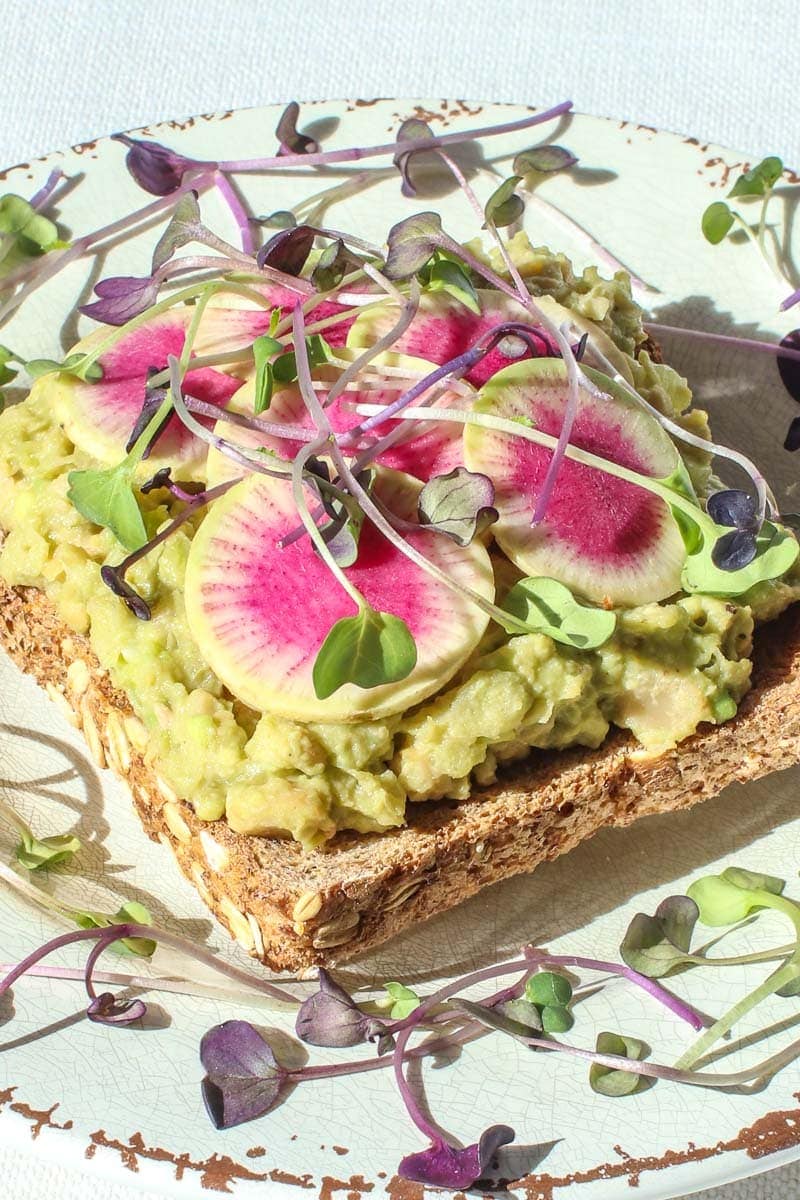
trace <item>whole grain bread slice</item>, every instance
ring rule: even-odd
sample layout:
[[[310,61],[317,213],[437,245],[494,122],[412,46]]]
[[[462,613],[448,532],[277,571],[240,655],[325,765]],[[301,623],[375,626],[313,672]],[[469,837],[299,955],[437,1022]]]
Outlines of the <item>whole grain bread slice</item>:
[[[41,591],[0,585],[0,642],[20,667],[34,676],[72,722],[80,727],[98,767],[109,766],[127,783],[146,831],[172,848],[179,865],[213,913],[251,954],[275,969],[295,971],[346,960],[497,882],[564,853],[605,825],[626,825],[641,816],[685,807],[719,793],[728,783],[755,778],[800,762],[800,604],[757,633],[753,685],[735,718],[721,727],[706,726],[675,749],[657,757],[645,756],[628,736],[613,735],[597,751],[536,752],[493,785],[463,801],[408,805],[408,826],[377,835],[340,834],[323,849],[308,853],[292,841],[235,834],[223,820],[208,824],[197,819],[190,804],[175,795],[145,760],[146,734],[127,701],[100,666],[86,638],[69,631]]]

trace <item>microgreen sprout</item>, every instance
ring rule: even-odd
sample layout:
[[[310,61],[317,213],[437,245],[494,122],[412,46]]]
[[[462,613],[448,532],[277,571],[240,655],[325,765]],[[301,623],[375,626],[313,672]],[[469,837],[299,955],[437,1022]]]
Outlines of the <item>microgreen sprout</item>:
[[[713,245],[721,243],[734,230],[741,230],[754,245],[780,285],[785,285],[787,281],[768,252],[765,243],[767,228],[767,209],[775,186],[781,178],[784,165],[779,157],[769,156],[738,176],[727,196],[728,200],[737,199],[746,203],[760,199],[758,220],[755,227],[736,209],[724,201],[715,201],[706,208],[701,219],[701,226],[704,237]],[[793,297],[789,297],[780,307],[789,307]]]
[[[0,818],[13,828],[21,840],[15,850],[15,859],[29,871],[37,871],[43,868],[48,868],[70,861],[82,848],[80,840],[73,834],[48,835],[41,838],[36,837],[30,827],[7,801],[0,799]]]

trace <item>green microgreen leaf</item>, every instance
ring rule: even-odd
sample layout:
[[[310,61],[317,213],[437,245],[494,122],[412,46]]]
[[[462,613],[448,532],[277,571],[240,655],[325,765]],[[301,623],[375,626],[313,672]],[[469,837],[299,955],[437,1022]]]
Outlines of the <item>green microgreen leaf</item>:
[[[713,244],[717,244],[724,240],[734,224],[734,215],[726,203],[718,201],[708,206],[704,212],[701,221],[702,232],[707,241]]]
[[[21,264],[27,258],[36,257],[55,249],[65,248],[69,243],[60,240],[57,227],[51,220],[35,210],[28,201],[14,194],[6,194],[0,198],[0,236],[3,240],[2,261],[2,271],[6,272]]]
[[[82,516],[96,525],[110,530],[126,550],[133,551],[139,549],[147,542],[148,537],[141,511],[134,492],[133,478],[134,466],[127,459],[113,468],[73,471],[69,473],[67,497]]]
[[[296,381],[297,377],[297,365],[294,351],[286,351],[272,362],[272,371],[275,382],[284,384]],[[309,365],[312,369],[331,360],[333,356],[329,345],[321,335],[313,334],[306,337],[306,343]]]
[[[682,585],[687,592],[697,592],[719,596],[739,596],[760,582],[779,578],[787,572],[797,558],[800,547],[794,535],[785,528],[766,521],[756,538],[756,556],[747,565],[736,570],[724,570],[714,563],[712,557],[715,542],[703,535],[699,547],[688,554],[682,573]],[[732,530],[718,525],[716,529],[718,539],[730,534]]]
[[[16,368],[9,366],[9,363],[20,363],[21,361],[17,355],[7,347],[0,345],[0,387],[1,387],[12,381],[17,376],[18,372]]]
[[[494,485],[486,475],[471,472],[464,467],[457,467],[447,474],[431,478],[421,490],[418,502],[419,523],[447,536],[461,546],[467,546],[499,518],[498,511],[493,507],[494,495]]]
[[[349,250],[341,239],[336,239],[323,249],[311,274],[311,281],[318,290],[322,292],[332,291],[338,287],[346,273],[355,267],[361,265],[361,261]]]
[[[541,1008],[541,1018],[543,1030],[549,1034],[565,1032],[572,1028],[574,1021],[572,1014],[567,1008],[557,1005],[546,1005]]]
[[[542,1027],[538,1009],[534,1008],[536,1018],[530,1023],[512,1016],[508,1012],[512,1002],[502,1007],[489,1007],[461,997],[457,997],[450,1001],[450,1007],[465,1012],[491,1029],[519,1038],[535,1037],[541,1035]]]
[[[768,156],[749,170],[738,177],[728,194],[728,198],[747,197],[762,197],[773,187],[780,177],[783,171],[783,162],[778,156]]]
[[[697,905],[701,923],[710,927],[733,925],[743,920],[755,909],[768,906],[768,895],[781,895],[785,885],[783,880],[775,877],[747,872],[739,868],[728,868],[720,875],[709,875],[693,882],[687,890],[687,894]]]
[[[394,1019],[402,1020],[417,1008],[421,1002],[420,997],[412,990],[398,982],[388,982],[384,986],[386,992],[392,1003],[389,1015]]]
[[[333,625],[318,652],[313,669],[313,683],[317,699],[325,699],[347,683],[367,689],[402,680],[413,671],[417,660],[417,650],[412,634],[404,621],[396,616],[365,607],[354,617],[342,618]]]
[[[526,577],[512,587],[501,606],[504,610],[530,628],[547,635],[557,642],[583,649],[592,649],[606,642],[613,634],[616,624],[616,616],[612,611],[583,605],[577,602],[568,588],[556,580],[545,577]]]
[[[536,146],[519,154],[513,160],[512,169],[517,176],[524,176],[531,173],[544,174],[552,174],[569,168],[578,162],[577,157],[569,150],[562,146],[554,144]]]
[[[542,1014],[539,1007],[522,996],[502,1003],[499,1009],[505,1016],[517,1022],[524,1027],[535,1032],[543,1030],[542,1019]]]
[[[408,279],[426,265],[438,246],[443,235],[443,231],[439,215],[434,212],[423,212],[411,216],[394,225],[389,232],[387,239],[388,250],[384,272],[387,278],[394,280]]]
[[[170,259],[176,250],[197,238],[198,233],[202,233],[203,228],[197,193],[192,190],[183,195],[176,205],[171,218],[155,247],[152,260],[151,273],[154,273]]]
[[[492,194],[486,204],[484,211],[487,225],[491,224],[498,228],[504,227],[512,224],[520,218],[524,211],[524,202],[514,190],[521,181],[521,176],[516,174],[504,181]]]
[[[627,966],[651,978],[659,978],[666,975],[676,967],[693,960],[693,956],[689,954],[693,930],[699,916],[699,910],[695,901],[688,896],[678,895],[669,897],[660,903],[653,917],[643,913],[637,913],[630,923],[620,947],[621,955]]]
[[[572,997],[572,988],[567,978],[557,972],[547,971],[539,971],[532,975],[527,981],[525,989],[525,997],[531,1003],[541,1007],[553,1006],[558,1007],[565,1007],[570,1001]]]
[[[28,870],[34,871],[44,867],[48,868],[70,860],[82,848],[80,840],[73,835],[56,835],[37,839],[31,831],[20,828],[20,842],[15,851],[16,860]]]
[[[283,344],[267,333],[256,338],[253,343],[252,349],[256,371],[255,382],[254,411],[256,415],[260,415],[269,409],[273,395],[274,381],[274,373],[271,360],[274,356],[282,353],[284,349]]]
[[[290,229],[296,227],[297,220],[293,212],[289,210],[277,210],[272,213],[267,215],[263,215],[253,218],[256,223],[268,227],[279,229]]]
[[[85,929],[110,927],[114,925],[132,923],[142,925],[152,925],[153,921],[149,910],[137,901],[126,901],[114,915],[88,910],[71,910],[71,915],[76,924]],[[156,941],[138,937],[121,939],[113,945],[121,952],[149,958],[156,950]]]
[[[631,1072],[593,1063],[590,1068],[589,1079],[592,1090],[599,1094],[610,1097],[616,1097],[634,1094],[644,1085],[644,1077]],[[595,1049],[599,1053],[618,1056],[640,1061],[646,1056],[648,1049],[645,1043],[638,1039],[610,1032],[602,1032],[597,1036]]]
[[[429,292],[442,291],[452,296],[476,315],[480,315],[481,310],[478,295],[467,272],[463,266],[447,255],[437,251],[432,260],[418,273],[425,290]]]
[[[75,377],[85,382],[97,381],[103,377],[103,371],[101,365],[97,362],[93,362],[86,365],[86,355],[78,353],[69,356],[61,362],[45,358],[29,360],[24,364],[28,375],[33,379],[37,379],[47,374],[54,373],[60,373]]]

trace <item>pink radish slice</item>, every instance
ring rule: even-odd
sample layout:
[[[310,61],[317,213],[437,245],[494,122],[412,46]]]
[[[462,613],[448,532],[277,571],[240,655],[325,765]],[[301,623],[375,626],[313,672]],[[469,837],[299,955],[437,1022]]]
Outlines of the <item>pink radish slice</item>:
[[[478,292],[481,308],[480,315],[475,314],[454,298],[441,292],[423,294],[418,313],[407,330],[392,347],[393,352],[424,359],[440,365],[466,352],[480,336],[502,322],[515,321],[537,324],[528,311],[519,303],[497,291],[485,289]],[[363,348],[372,344],[390,329],[397,319],[397,306],[388,306],[366,312],[358,318],[348,339],[348,345],[354,348]],[[479,388],[493,375],[520,357],[526,359],[530,357],[530,351],[520,343],[521,355],[510,359],[498,346],[464,377]]]
[[[378,463],[426,481],[436,475],[445,474],[463,463],[463,446],[460,425],[441,423],[420,424],[407,432],[410,439],[392,447],[378,457]],[[351,408],[360,401],[386,405],[398,396],[397,390],[388,391],[370,389],[363,392],[349,391],[340,395],[326,411],[336,434],[352,429],[364,419]],[[303,429],[315,429],[297,385],[289,385],[276,392],[264,419]],[[303,443],[260,434],[220,420],[214,431],[226,439],[250,446],[266,446],[282,459],[293,459]],[[208,479],[211,486],[240,473],[234,462],[212,448],[208,462]],[[238,412],[253,414],[254,383],[250,380],[238,394],[232,407]],[[446,391],[435,402],[438,407],[468,407],[469,399]],[[387,421],[371,432],[379,437],[396,430],[396,422]],[[348,449],[348,455],[355,455],[365,442]],[[324,402],[324,392],[317,393]]]
[[[250,345],[254,339],[268,331],[273,308],[280,308],[282,317],[289,316],[297,303],[304,303],[308,297],[277,285],[258,285],[257,289],[269,303],[269,308],[240,307],[241,298],[236,296],[236,303],[230,303],[234,296],[227,297],[223,291],[207,311],[209,319],[202,328],[198,344],[199,351],[208,354],[216,353],[229,349],[237,349]],[[323,330],[322,335],[330,346],[337,348],[344,346],[351,328],[356,318],[351,316]],[[332,300],[324,300],[305,316],[308,324],[327,319],[340,313],[347,311],[347,307]]]
[[[342,721],[381,717],[402,711],[431,694],[450,679],[477,645],[488,619],[474,603],[448,589],[410,561],[366,520],[362,531],[357,564],[347,570],[348,577],[374,608],[402,617],[414,636],[419,660],[411,675],[401,682],[367,690],[348,684],[322,702],[314,694],[312,671],[317,652],[334,622],[356,613],[356,608],[305,537],[283,550],[276,543],[299,520],[288,481],[250,475],[213,505],[193,540],[186,575],[186,608],[191,631],[206,662],[235,696],[258,711],[273,711],[289,718],[307,721]],[[479,542],[464,548],[437,534],[422,530],[407,535],[409,542],[439,566],[454,582],[471,587],[489,600],[495,593],[490,557]],[[394,513],[413,521],[421,483],[399,473],[381,470],[375,492]]]
[[[496,484],[495,504],[501,515],[493,530],[499,545],[525,574],[551,576],[588,598],[627,606],[660,600],[678,591],[685,552],[680,533],[666,503],[643,488],[567,458],[562,464],[545,518],[537,528],[531,528],[531,518],[553,451],[516,436],[474,426],[467,426],[464,441],[467,468],[488,474]],[[593,377],[609,396],[599,401],[582,390],[570,444],[651,477],[668,477],[680,465],[676,449],[658,423],[608,380],[594,372]],[[523,418],[539,431],[558,437],[568,392],[564,365],[555,359],[542,360],[516,364],[497,375],[482,389],[474,410],[508,418]]]
[[[192,310],[181,308],[160,315],[124,336],[98,359],[104,375],[98,382],[89,383],[56,374],[44,377],[39,386],[45,386],[69,437],[80,447],[102,462],[115,463],[122,459],[128,439],[141,411],[145,396],[145,385],[150,368],[164,369],[169,355],[181,355]],[[184,465],[201,461],[205,456],[205,444],[188,431],[177,417],[173,417],[159,439],[148,463],[156,468],[163,464]],[[241,380],[213,369],[202,368],[186,373],[184,389],[186,395],[223,408],[241,386]],[[90,350],[109,335],[103,328],[77,344],[72,353]]]

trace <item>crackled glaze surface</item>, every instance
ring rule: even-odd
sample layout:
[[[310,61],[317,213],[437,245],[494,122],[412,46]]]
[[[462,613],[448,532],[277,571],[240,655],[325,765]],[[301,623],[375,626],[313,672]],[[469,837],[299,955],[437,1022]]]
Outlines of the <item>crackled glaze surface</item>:
[[[109,1030],[83,1021],[80,985],[35,979],[21,982],[0,1010],[0,1141],[173,1194],[312,1195],[420,1200],[423,1191],[394,1177],[398,1158],[419,1145],[388,1079],[380,1073],[300,1089],[266,1120],[222,1134],[210,1128],[200,1100],[197,1043],[207,1027],[232,1015],[290,1032],[291,1017],[260,1007],[160,994],[148,1028]],[[616,1103],[591,1094],[582,1067],[553,1056],[534,1056],[512,1042],[489,1037],[473,1045],[449,1070],[424,1070],[429,1105],[447,1128],[467,1141],[497,1118],[516,1126],[518,1145],[507,1150],[504,1166],[524,1200],[617,1200],[635,1187],[641,1200],[674,1197],[800,1157],[800,1101],[791,1069],[760,1092],[738,1095],[683,1091],[666,1084]],[[691,812],[647,820],[625,831],[606,831],[568,857],[500,886],[378,950],[344,973],[354,987],[396,978],[422,987],[498,958],[524,941],[612,958],[632,913],[684,888],[694,876],[732,861],[797,880],[800,837],[796,770],[729,792]],[[699,214],[744,164],[741,155],[631,124],[576,117],[542,133],[569,146],[582,160],[573,177],[551,179],[543,192],[660,291],[650,299],[659,321],[745,335],[781,336],[794,322],[775,313],[780,295],[747,246],[707,247],[698,233]],[[82,740],[45,696],[3,658],[0,662],[0,787],[45,832],[49,817],[60,832],[71,822],[86,846],[80,875],[52,877],[47,885],[103,908],[115,897],[141,899],[164,924],[234,953],[163,847],[144,838],[123,787],[93,764]],[[773,359],[683,343],[666,346],[670,360],[688,374],[722,438],[746,446],[785,495],[795,472],[779,443],[793,407],[782,391]],[[92,228],[144,202],[122,167],[122,147],[103,139],[4,172],[5,188],[28,194],[54,165],[86,177],[63,203],[63,220],[76,231]],[[304,108],[304,125],[317,123],[331,145],[389,141],[400,119],[417,114],[448,130],[520,115],[525,111],[458,102],[382,100],[322,103]],[[89,266],[77,264],[31,301],[2,337],[28,356],[55,355],[78,336],[70,310],[89,293]],[[144,132],[198,158],[237,157],[269,149],[274,110],[216,114],[152,128]],[[599,1029],[623,1028],[668,1060],[685,1041],[682,1029],[624,986],[614,985],[580,1006],[575,1039],[590,1045]],[[337,224],[380,240],[389,222],[427,205],[401,199],[396,182],[380,179],[335,210]],[[58,929],[2,892],[0,896],[0,958],[11,962]],[[673,987],[709,1012],[721,1012],[746,979],[707,972],[676,979]],[[248,178],[242,188],[255,213],[284,208],[299,196],[297,181]],[[103,274],[143,274],[155,236],[153,232],[110,251]],[[788,1040],[795,1012],[777,1003],[742,1031],[777,1026],[758,1053]],[[583,265],[589,259],[539,211],[526,220],[534,239],[558,245]],[[508,155],[538,140],[534,132],[484,142],[485,158],[507,174]],[[436,199],[455,237],[475,234],[470,210],[457,194]],[[762,922],[748,937],[785,941],[780,923]],[[209,198],[210,223],[225,223],[226,213]],[[0,856],[9,859],[12,838],[0,829]],[[371,159],[357,169],[376,169],[385,162]]]

